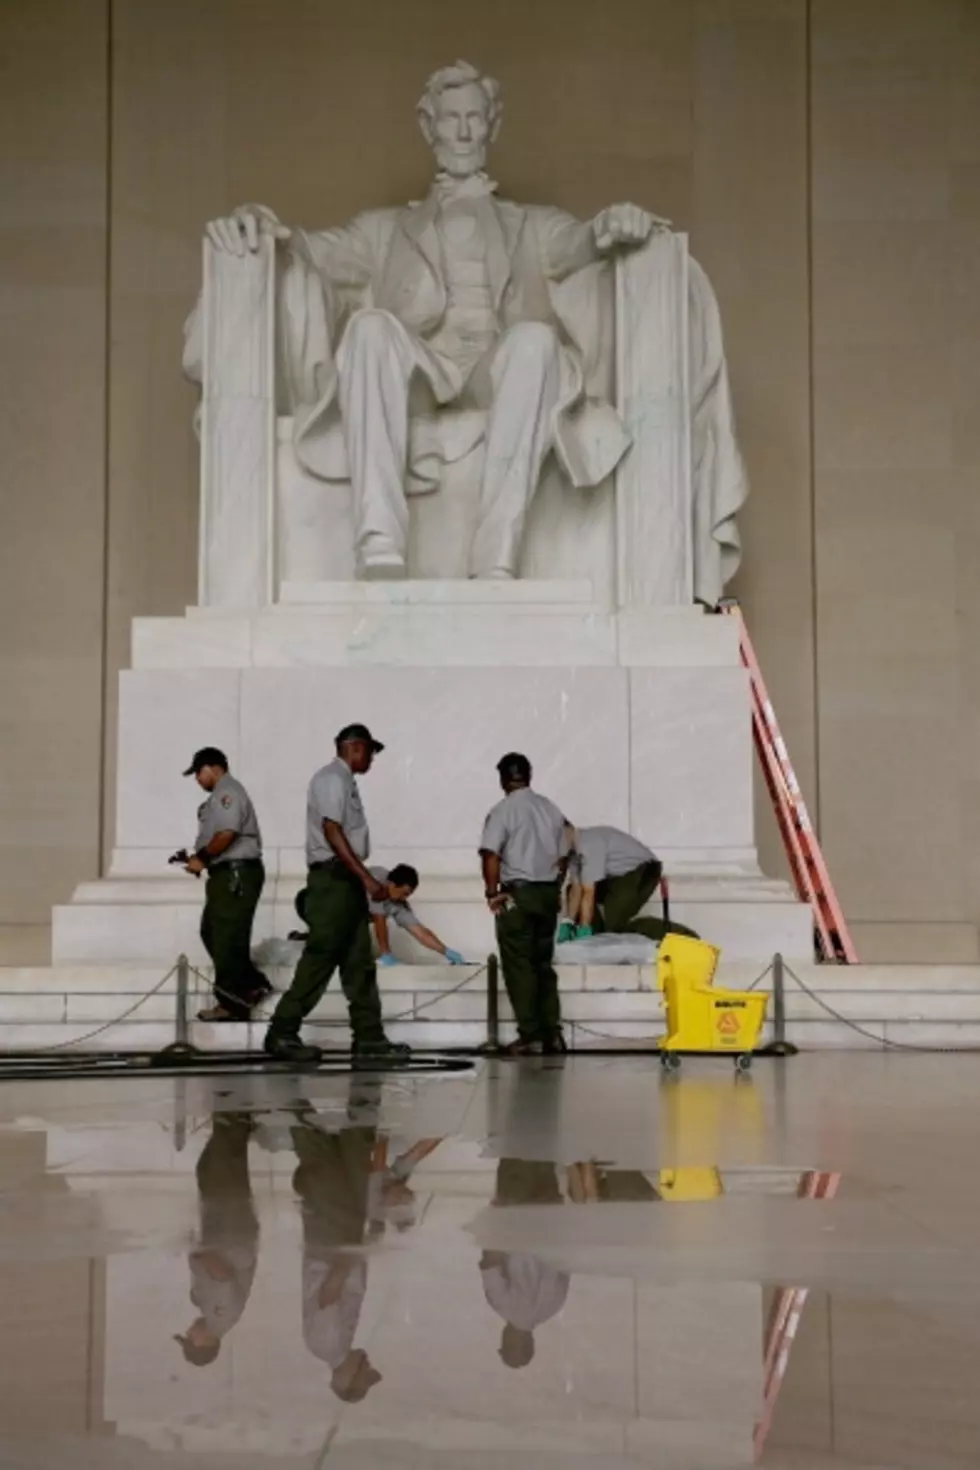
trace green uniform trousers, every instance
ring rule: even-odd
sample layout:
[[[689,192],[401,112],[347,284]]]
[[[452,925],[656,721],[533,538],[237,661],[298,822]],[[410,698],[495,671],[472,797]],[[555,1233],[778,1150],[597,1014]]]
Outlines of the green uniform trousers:
[[[253,1119],[250,1113],[229,1112],[212,1114],[212,1132],[200,1155],[196,1170],[200,1215],[200,1250],[225,1250],[232,1246],[245,1246],[252,1250],[258,1247],[259,1228],[249,1176],[248,1145],[253,1126]]]
[[[215,1000],[224,1008],[247,1019],[250,1011],[249,997],[268,988],[266,978],[251,961],[251,944],[254,915],[264,886],[265,872],[261,861],[245,865],[217,864],[208,870],[205,904],[200,929],[202,942],[213,963]]]
[[[662,873],[662,864],[654,858],[625,874],[601,880],[596,889],[596,909],[593,924],[595,933],[637,933],[659,943],[668,932],[697,937],[694,931],[674,922],[667,924],[661,919],[650,916],[637,917],[658,886]]]
[[[384,1039],[380,999],[370,934],[367,896],[361,881],[338,863],[309,869],[304,912],[310,930],[291,985],[278,1004],[271,1021],[269,1037],[298,1037],[302,1022],[317,1005],[337,968],[349,1009],[351,1031],[355,1045],[374,1043]]]
[[[556,1036],[561,1022],[557,975],[553,965],[555,933],[560,902],[561,886],[559,882],[524,883],[507,890],[512,901],[496,918],[496,934],[504,981],[517,1024],[520,1041],[549,1042]]]
[[[304,1237],[304,1253],[309,1257],[323,1259],[342,1247],[357,1248],[363,1244],[367,1215],[368,1193],[376,1131],[373,1127],[347,1127],[336,1133],[327,1133],[315,1124],[302,1124],[291,1129],[298,1165],[293,1177],[293,1189],[301,1201]]]

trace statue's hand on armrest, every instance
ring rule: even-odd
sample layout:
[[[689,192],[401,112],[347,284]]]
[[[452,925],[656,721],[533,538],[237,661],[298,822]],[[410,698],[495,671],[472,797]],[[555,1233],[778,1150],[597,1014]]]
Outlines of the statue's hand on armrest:
[[[622,248],[635,248],[644,244],[655,230],[669,230],[671,222],[655,215],[631,203],[621,203],[604,208],[593,220],[592,225],[597,249],[601,252]]]
[[[271,235],[277,240],[288,240],[292,232],[280,222],[272,210],[262,205],[250,204],[237,207],[230,216],[211,221],[206,225],[206,235],[216,250],[240,256],[258,250],[261,238],[265,235]]]

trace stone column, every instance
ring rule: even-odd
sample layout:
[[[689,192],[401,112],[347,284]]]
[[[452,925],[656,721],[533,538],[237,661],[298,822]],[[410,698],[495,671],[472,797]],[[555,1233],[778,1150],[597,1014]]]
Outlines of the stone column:
[[[275,601],[275,247],[271,236],[263,235],[259,250],[240,257],[216,250],[205,239],[203,266],[203,375],[201,409],[201,509],[199,565],[199,599],[200,605],[243,609],[263,606]]]
[[[690,606],[693,596],[691,436],[688,340],[688,237],[661,230],[642,249],[621,254],[616,265],[617,407],[634,441],[616,472],[618,607]]]

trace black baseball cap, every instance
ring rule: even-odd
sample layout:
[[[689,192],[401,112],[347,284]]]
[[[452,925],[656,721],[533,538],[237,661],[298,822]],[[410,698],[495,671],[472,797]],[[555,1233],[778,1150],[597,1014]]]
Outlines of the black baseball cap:
[[[220,766],[227,770],[229,765],[226,755],[219,749],[215,747],[205,747],[196,752],[189,767],[183,772],[183,776],[197,775],[205,766]]]
[[[524,754],[512,751],[504,755],[497,764],[497,771],[502,779],[514,779],[530,783],[532,772],[531,763]]]
[[[344,727],[336,736],[335,743],[338,749],[345,743],[355,741],[362,741],[370,745],[376,754],[384,750],[384,745],[373,737],[367,726],[361,723],[354,723]]]

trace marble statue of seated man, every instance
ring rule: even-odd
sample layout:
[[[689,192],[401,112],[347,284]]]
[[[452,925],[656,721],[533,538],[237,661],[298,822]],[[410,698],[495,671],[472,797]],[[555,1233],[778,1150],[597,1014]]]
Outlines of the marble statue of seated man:
[[[615,250],[639,247],[663,222],[633,204],[612,205],[587,223],[553,207],[521,205],[500,199],[484,167],[501,119],[498,83],[460,61],[430,76],[417,110],[422,128],[438,167],[429,193],[422,202],[365,212],[343,227],[319,232],[286,229],[265,206],[247,205],[206,229],[214,249],[240,255],[257,248],[263,232],[281,241],[277,315],[281,369],[292,405],[296,457],[306,470],[325,481],[351,481],[357,567],[362,577],[405,577],[408,518],[406,495],[437,489],[442,470],[483,443],[483,465],[469,571],[480,578],[510,578],[516,574],[525,520],[547,455],[553,452],[572,486],[596,486],[611,473],[631,442],[612,405],[613,308],[607,257]],[[184,365],[193,377],[200,360],[199,324],[190,319]]]

